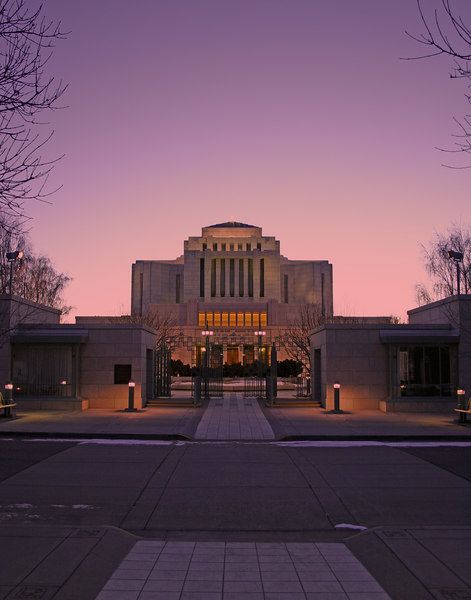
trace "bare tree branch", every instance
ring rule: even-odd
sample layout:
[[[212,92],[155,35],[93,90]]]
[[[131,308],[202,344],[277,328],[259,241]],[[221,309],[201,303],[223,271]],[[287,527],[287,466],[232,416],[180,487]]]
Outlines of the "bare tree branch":
[[[61,30],[61,24],[47,20],[42,13],[42,6],[36,9],[29,8],[26,0],[0,0],[0,216],[20,217],[22,221],[25,216],[25,202],[32,199],[47,201],[47,197],[57,190],[47,190],[47,178],[59,157],[47,161],[41,155],[54,132],[42,135],[39,130],[44,123],[39,119],[48,112],[60,108],[58,102],[68,86],[45,73],[56,42],[67,35]]]

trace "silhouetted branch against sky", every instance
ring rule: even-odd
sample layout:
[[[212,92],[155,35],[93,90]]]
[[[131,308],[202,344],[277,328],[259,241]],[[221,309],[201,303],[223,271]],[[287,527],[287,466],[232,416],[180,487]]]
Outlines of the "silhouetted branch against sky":
[[[417,0],[418,10],[422,27],[422,32],[418,34],[406,33],[409,37],[426,47],[426,51],[418,56],[406,58],[406,60],[413,60],[443,56],[453,58],[453,66],[450,73],[451,79],[465,79],[469,80],[468,87],[471,87],[471,17],[469,22],[462,16],[458,3],[450,0],[441,0],[434,2],[425,2]],[[471,114],[466,114],[460,118],[454,117],[454,121],[458,127],[458,133],[454,134],[455,144],[455,149],[437,148],[445,152],[460,152],[471,153]],[[471,165],[458,166],[447,164],[443,166],[455,169],[462,169],[471,168]],[[465,98],[471,104],[471,95],[465,93]]]
[[[47,67],[57,41],[64,39],[65,34],[61,29],[61,25],[45,18],[42,5],[37,8],[31,8],[26,0],[0,0],[0,217],[15,217],[15,222],[22,221],[27,217],[26,201],[35,199],[45,201],[56,190],[50,190],[47,185],[48,176],[59,157],[47,160],[44,156],[45,149],[53,134],[51,130],[47,130],[47,113],[60,107],[58,102],[68,86],[47,73]]]

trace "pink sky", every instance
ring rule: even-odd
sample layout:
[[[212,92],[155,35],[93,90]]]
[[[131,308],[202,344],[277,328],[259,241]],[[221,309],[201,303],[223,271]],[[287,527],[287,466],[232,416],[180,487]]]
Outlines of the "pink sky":
[[[445,156],[433,147],[452,144],[453,117],[466,113],[463,82],[449,80],[447,61],[400,61],[401,56],[417,55],[421,49],[404,35],[404,30],[420,31],[417,9],[413,0],[338,0],[329,3],[316,0],[145,0],[133,3],[122,0],[48,0],[48,12],[72,32],[58,47],[50,69],[70,84],[65,100],[68,108],[54,115],[55,136],[48,153],[67,155],[55,169],[50,186],[63,184],[50,205],[31,205],[33,243],[38,251],[46,252],[60,269],[74,277],[66,295],[76,314],[118,314],[129,309],[131,263],[137,259],[166,259],[182,254],[184,238],[200,234],[201,226],[233,219],[262,226],[265,234],[280,238],[282,253],[292,259],[327,259],[334,264],[334,296],[336,313],[402,315],[414,305],[414,283],[426,280],[419,245],[453,222],[470,223],[469,170],[449,170],[440,165],[446,159],[462,165],[462,157]]]

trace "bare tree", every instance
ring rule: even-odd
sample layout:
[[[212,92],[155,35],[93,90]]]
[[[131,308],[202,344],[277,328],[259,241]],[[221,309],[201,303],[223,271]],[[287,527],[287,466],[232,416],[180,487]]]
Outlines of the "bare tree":
[[[426,10],[421,0],[417,0],[418,9],[423,28],[423,32],[417,36],[406,32],[411,38],[427,48],[421,56],[405,59],[410,60],[443,56],[451,58],[454,66],[449,74],[452,79],[464,79],[469,82],[467,88],[471,87],[471,23],[467,24],[465,20],[452,5],[451,0],[437,0],[434,9],[432,4],[428,2]],[[451,150],[439,149],[449,152],[460,152],[471,153],[471,114],[465,114],[461,119],[453,118],[460,131],[454,135],[456,148]],[[453,168],[469,168],[471,165],[460,166],[444,165]],[[466,100],[471,104],[471,94],[465,93]]]
[[[0,294],[11,293],[22,298],[60,310],[63,315],[70,312],[71,307],[66,305],[63,296],[64,291],[71,280],[69,276],[56,270],[51,261],[47,256],[35,254],[27,233],[22,232],[20,222],[7,218],[0,218]],[[21,249],[24,255],[23,259],[10,263],[5,255],[13,249]],[[10,291],[10,271],[13,267],[12,288]],[[15,236],[10,232],[16,231]]]
[[[65,36],[60,24],[46,19],[41,4],[37,9],[29,7],[27,0],[0,0],[0,216],[15,216],[16,220],[7,223],[18,223],[25,219],[24,202],[31,199],[45,200],[52,192],[46,189],[47,178],[57,159],[47,160],[42,157],[45,146],[52,136],[51,131],[45,135],[39,132],[44,114],[58,107],[58,102],[67,87],[46,74],[46,68],[56,42]]]
[[[317,303],[301,305],[295,318],[288,324],[282,337],[282,345],[288,357],[301,363],[304,369],[309,375],[312,373],[311,354],[311,341],[310,336],[313,330],[318,327],[331,320],[322,309],[321,305]]]
[[[109,318],[112,323],[122,323],[139,324],[144,325],[152,329],[156,332],[156,337],[154,346],[157,350],[165,345],[172,351],[178,344],[183,333],[177,329],[177,322],[174,314],[167,312],[161,312],[154,306],[142,315],[125,315]]]
[[[460,278],[461,292],[465,294],[471,293],[471,228],[453,223],[445,233],[436,232],[432,240],[426,245],[421,244],[425,268],[432,281],[431,289],[422,283],[416,284],[416,299],[420,305],[452,295],[456,292],[456,269],[454,261],[450,260],[448,253],[451,249],[463,253],[463,260],[460,271]]]

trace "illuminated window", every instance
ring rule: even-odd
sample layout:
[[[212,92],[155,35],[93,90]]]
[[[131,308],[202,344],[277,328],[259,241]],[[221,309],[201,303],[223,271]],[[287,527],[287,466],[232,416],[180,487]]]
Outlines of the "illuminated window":
[[[206,323],[205,318],[205,313],[203,312],[199,312],[198,315],[198,326],[203,327],[205,327]]]
[[[220,327],[221,325],[221,313],[219,312],[215,312],[214,315],[214,326],[216,327]]]
[[[207,312],[206,315],[206,319],[208,327],[212,326],[213,324],[213,313],[211,312]]]
[[[260,326],[265,327],[267,326],[267,313],[265,312],[261,312],[260,315]]]
[[[242,312],[238,312],[237,315],[237,326],[239,327],[243,327],[244,325],[244,313]]]
[[[227,327],[228,325],[228,314],[227,312],[223,312],[222,315],[222,327]]]
[[[235,327],[236,325],[236,313],[234,312],[230,312],[229,315],[229,323],[230,327]]]
[[[251,327],[252,323],[252,321],[251,316],[252,316],[250,312],[246,312],[245,315],[245,327]]]
[[[253,327],[257,327],[257,329],[260,325],[259,320],[260,322],[259,316],[260,316],[258,312],[254,312],[252,315],[252,321]]]

